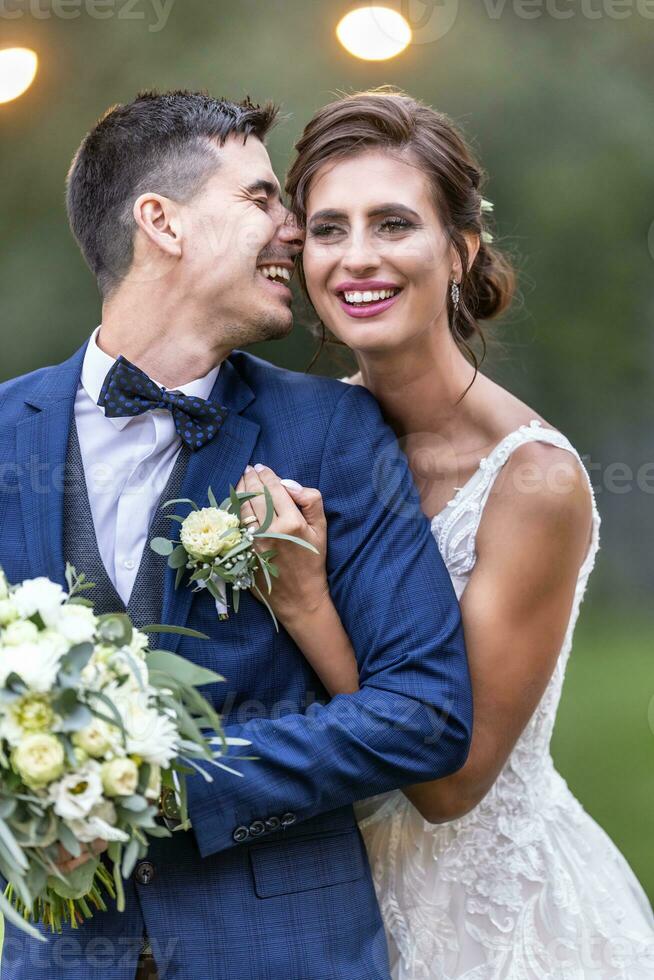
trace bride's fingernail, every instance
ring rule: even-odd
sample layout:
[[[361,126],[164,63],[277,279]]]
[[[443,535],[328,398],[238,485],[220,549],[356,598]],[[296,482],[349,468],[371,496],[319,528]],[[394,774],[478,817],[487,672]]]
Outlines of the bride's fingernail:
[[[302,485],[296,481],[292,479],[282,479],[280,482],[286,487],[292,489],[299,490],[303,489]]]

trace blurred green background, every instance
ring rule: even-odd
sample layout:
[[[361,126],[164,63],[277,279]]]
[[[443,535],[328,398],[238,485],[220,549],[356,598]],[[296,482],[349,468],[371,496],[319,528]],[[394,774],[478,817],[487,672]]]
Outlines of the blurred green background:
[[[289,115],[270,138],[271,156],[280,176],[289,162],[293,142],[311,113],[338,91],[395,83],[452,115],[471,139],[491,177],[484,195],[494,200],[498,234],[517,259],[522,297],[504,323],[492,329],[495,345],[486,369],[573,439],[589,466],[603,520],[603,545],[583,609],[555,736],[555,755],[560,768],[584,804],[615,839],[654,898],[651,827],[654,804],[653,734],[647,717],[654,686],[651,547],[654,497],[654,444],[650,406],[654,372],[652,272],[654,268],[654,146],[652,124],[654,11],[645,5],[594,0],[544,3],[397,0],[394,4],[413,23],[415,43],[396,59],[381,63],[357,61],[340,47],[333,33],[340,16],[356,4],[330,0],[124,0],[96,5],[92,1],[4,0],[0,5],[0,46],[32,46],[42,59],[36,82],[26,96],[0,107],[1,339],[0,380],[67,357],[99,322],[100,306],[95,287],[68,232],[63,203],[64,177],[80,138],[107,107],[149,87],[205,88],[217,95],[276,99]],[[256,351],[285,366],[304,371],[314,349],[301,311],[292,337]],[[323,359],[314,370],[342,376],[348,366]]]

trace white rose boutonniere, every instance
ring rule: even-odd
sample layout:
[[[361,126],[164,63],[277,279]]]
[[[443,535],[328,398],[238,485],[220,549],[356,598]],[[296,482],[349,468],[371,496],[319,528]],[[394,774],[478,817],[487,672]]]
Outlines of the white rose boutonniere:
[[[207,589],[214,599],[221,619],[228,619],[227,585],[231,587],[233,610],[238,613],[240,593],[244,590],[253,590],[269,610],[278,631],[278,624],[271,607],[255,581],[256,572],[262,571],[269,594],[272,590],[272,579],[280,574],[272,561],[276,553],[273,549],[258,553],[255,547],[256,538],[282,538],[317,553],[316,548],[308,542],[293,536],[268,531],[274,516],[274,507],[268,488],[263,488],[267,508],[264,522],[254,530],[241,522],[241,507],[246,501],[260,494],[237,492],[231,485],[229,496],[219,504],[209,486],[207,493],[210,506],[201,508],[192,500],[185,498],[166,501],[164,508],[174,504],[189,504],[192,509],[186,517],[176,514],[169,514],[170,519],[181,524],[179,540],[157,537],[150,542],[150,547],[157,553],[168,558],[168,565],[177,571],[175,587],[179,586],[186,569],[190,572],[189,583],[195,583],[195,591]]]

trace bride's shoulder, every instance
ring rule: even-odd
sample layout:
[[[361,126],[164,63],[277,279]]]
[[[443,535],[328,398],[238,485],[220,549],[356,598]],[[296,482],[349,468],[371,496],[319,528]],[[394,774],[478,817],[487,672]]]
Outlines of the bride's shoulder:
[[[492,430],[489,435],[489,444],[493,447],[484,462],[489,482],[493,482],[492,497],[515,514],[526,518],[537,509],[542,516],[549,510],[560,518],[568,512],[572,515],[587,511],[589,504],[589,479],[579,455],[566,436],[531,407],[500,387],[493,384],[493,411],[488,413]]]

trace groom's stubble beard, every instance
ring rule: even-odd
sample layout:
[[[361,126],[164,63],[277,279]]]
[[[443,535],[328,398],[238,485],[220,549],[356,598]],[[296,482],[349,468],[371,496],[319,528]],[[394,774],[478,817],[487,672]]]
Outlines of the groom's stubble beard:
[[[293,318],[290,311],[285,316],[266,313],[252,318],[248,323],[228,323],[223,328],[224,342],[233,349],[246,347],[261,342],[283,339],[291,333],[293,328]]]

